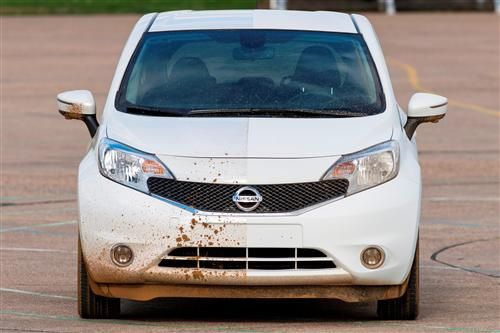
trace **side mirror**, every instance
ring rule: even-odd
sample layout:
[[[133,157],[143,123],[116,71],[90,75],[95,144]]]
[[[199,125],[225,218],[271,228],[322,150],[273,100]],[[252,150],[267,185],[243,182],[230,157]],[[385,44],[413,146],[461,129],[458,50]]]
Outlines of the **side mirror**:
[[[418,126],[423,123],[429,122],[436,123],[446,115],[447,109],[448,99],[442,96],[426,93],[416,93],[411,97],[408,108],[408,118],[404,128],[409,139],[411,139]]]
[[[91,92],[87,90],[75,90],[63,92],[57,95],[57,101],[59,113],[67,119],[73,119],[82,120],[86,125],[92,138],[95,134],[99,125],[96,116],[96,107],[94,98]]]

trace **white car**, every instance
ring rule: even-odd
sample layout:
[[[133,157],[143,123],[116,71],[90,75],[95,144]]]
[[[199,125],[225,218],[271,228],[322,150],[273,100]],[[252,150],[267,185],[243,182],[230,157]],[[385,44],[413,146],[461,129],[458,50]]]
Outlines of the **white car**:
[[[350,302],[378,301],[378,316],[385,319],[416,319],[418,312],[418,243],[421,196],[421,178],[414,133],[419,123],[439,121],[447,111],[447,98],[419,92],[412,97],[406,114],[397,104],[382,51],[372,26],[364,16],[339,13],[259,10],[232,11],[178,11],[144,15],[135,26],[121,55],[103,112],[101,123],[97,124],[94,98],[88,90],[70,91],[57,95],[59,111],[67,118],[84,120],[93,139],[80,165],[78,179],[79,225],[79,314],[85,318],[108,318],[120,314],[120,298],[143,301],[159,297],[259,298],[332,298]]]

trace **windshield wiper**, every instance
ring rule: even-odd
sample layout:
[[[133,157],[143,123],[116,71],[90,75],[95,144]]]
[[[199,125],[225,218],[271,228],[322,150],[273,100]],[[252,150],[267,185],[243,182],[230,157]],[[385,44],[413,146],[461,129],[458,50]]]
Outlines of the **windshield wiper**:
[[[181,117],[186,116],[209,116],[232,115],[244,116],[248,115],[271,116],[300,117],[308,116],[311,117],[331,117],[338,118],[367,116],[368,114],[364,112],[360,112],[338,109],[283,109],[261,108],[248,108],[226,109],[196,109],[188,111],[186,110],[133,105],[131,106],[127,106],[127,113],[144,115],[173,117],[177,116]]]
[[[126,111],[127,109],[127,113],[144,115],[157,116],[184,116],[186,113],[176,109],[167,109],[151,107],[143,106],[137,106],[133,105],[135,106],[127,106]]]
[[[244,109],[197,109],[189,111],[185,116],[210,115],[232,114],[245,115],[251,114],[252,115],[258,114],[263,115],[272,115],[295,116],[305,116],[303,115],[334,117],[338,118],[343,117],[355,117],[366,116],[369,114],[362,112],[357,112],[346,110],[336,109],[338,110],[324,109],[276,109],[254,108],[246,108]]]

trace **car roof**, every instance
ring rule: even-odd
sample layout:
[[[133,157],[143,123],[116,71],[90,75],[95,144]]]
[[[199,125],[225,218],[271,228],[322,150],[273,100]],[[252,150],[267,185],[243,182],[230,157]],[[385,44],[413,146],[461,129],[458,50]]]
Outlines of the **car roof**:
[[[321,11],[311,12],[286,10],[288,11],[276,10],[228,10],[194,11],[187,10],[185,11],[174,11],[159,13],[149,30],[150,32],[189,30],[243,29],[267,29],[290,30],[301,30],[335,32],[350,33],[357,33],[356,27],[350,15],[344,13]]]

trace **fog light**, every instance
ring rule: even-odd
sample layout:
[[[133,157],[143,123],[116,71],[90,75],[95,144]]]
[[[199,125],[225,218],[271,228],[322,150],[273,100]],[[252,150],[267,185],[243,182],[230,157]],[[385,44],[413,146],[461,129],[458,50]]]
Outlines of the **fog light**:
[[[361,261],[362,263],[366,268],[373,269],[380,267],[383,264],[385,257],[384,251],[379,247],[374,246],[370,246],[363,250],[361,254]]]
[[[113,262],[117,265],[122,267],[127,266],[131,264],[133,259],[133,252],[130,247],[127,246],[122,244],[119,244],[112,247],[111,252],[111,257]]]

